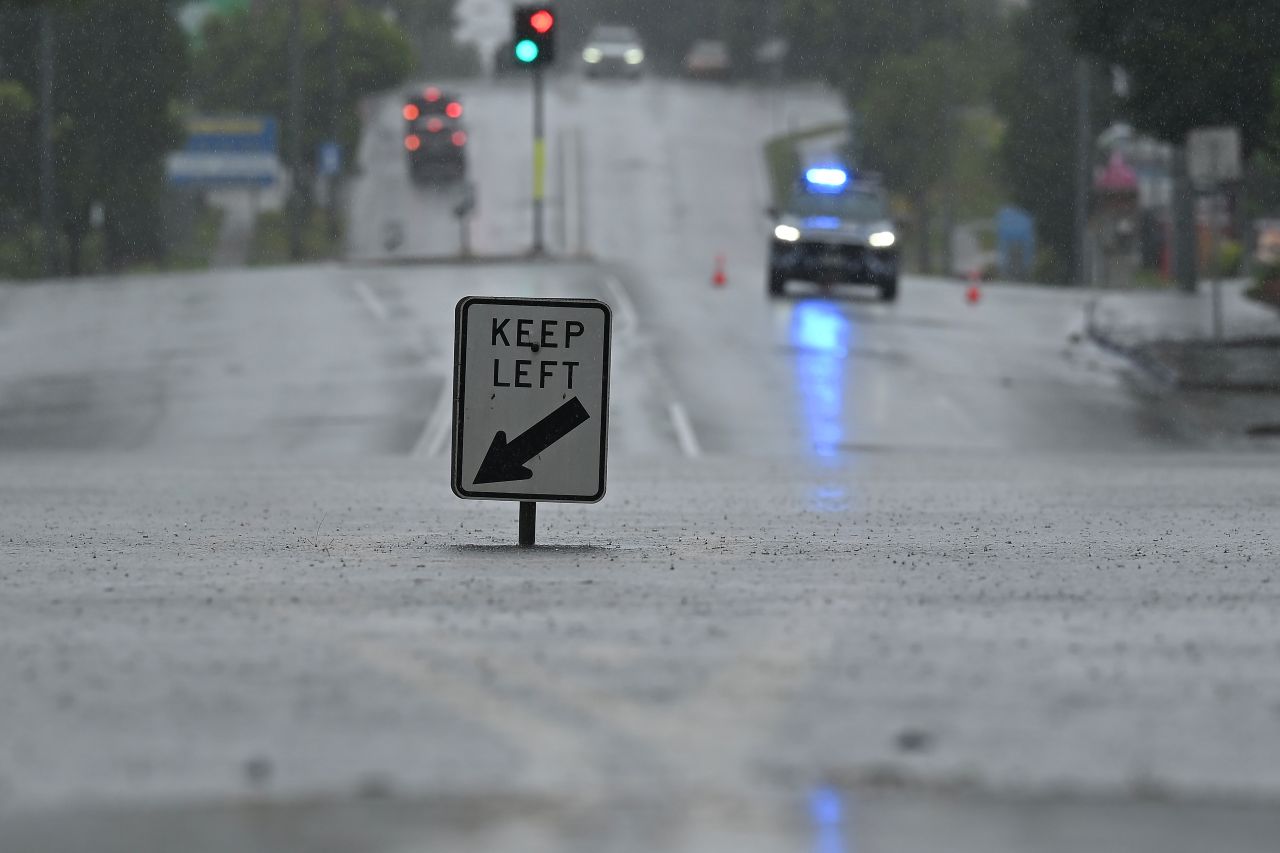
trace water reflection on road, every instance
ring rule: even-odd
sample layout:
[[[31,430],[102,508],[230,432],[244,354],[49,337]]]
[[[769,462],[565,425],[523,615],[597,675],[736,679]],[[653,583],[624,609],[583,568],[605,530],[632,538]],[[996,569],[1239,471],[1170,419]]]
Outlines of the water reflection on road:
[[[845,386],[852,327],[844,313],[835,305],[821,300],[804,300],[795,304],[791,310],[787,341],[794,354],[794,369],[805,442],[821,467],[835,467],[835,458],[846,441],[845,426],[847,422]],[[844,511],[848,505],[847,485],[840,481],[819,482],[812,494],[813,508],[819,511]]]
[[[820,458],[829,458],[835,455],[844,441],[844,379],[851,327],[846,317],[833,305],[817,300],[798,302],[792,310],[789,341],[795,352],[796,386],[800,395],[803,420],[813,453]]]
[[[854,853],[851,821],[847,821],[846,809],[840,794],[831,788],[819,787],[811,791],[809,797],[809,815],[813,831],[813,853]]]

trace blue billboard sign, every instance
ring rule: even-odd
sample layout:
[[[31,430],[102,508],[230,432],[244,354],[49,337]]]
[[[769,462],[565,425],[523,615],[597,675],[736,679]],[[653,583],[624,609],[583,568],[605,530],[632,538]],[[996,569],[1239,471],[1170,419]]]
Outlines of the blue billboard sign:
[[[184,149],[170,154],[165,165],[169,182],[175,185],[198,188],[231,187],[271,187],[278,181],[281,168],[277,154],[278,142],[278,123],[273,116],[192,116],[186,122],[188,134]]]
[[[278,128],[276,118],[268,116],[193,116],[186,121],[187,140],[183,150],[191,152],[216,152],[220,153],[241,152],[276,153],[278,145]]]

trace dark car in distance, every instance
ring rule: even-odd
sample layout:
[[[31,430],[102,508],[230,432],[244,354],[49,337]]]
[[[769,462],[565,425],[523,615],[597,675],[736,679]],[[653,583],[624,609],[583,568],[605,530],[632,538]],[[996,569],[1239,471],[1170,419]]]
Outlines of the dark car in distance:
[[[458,180],[465,178],[467,165],[466,149],[468,134],[462,121],[463,109],[460,99],[435,87],[427,87],[421,94],[416,93],[407,98],[402,108],[402,116],[405,122],[404,145],[411,179],[418,184]]]

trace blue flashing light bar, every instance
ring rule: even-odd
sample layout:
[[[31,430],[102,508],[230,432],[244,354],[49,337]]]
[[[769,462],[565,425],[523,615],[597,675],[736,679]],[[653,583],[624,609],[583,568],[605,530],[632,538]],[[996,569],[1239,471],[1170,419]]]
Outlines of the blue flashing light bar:
[[[823,191],[838,191],[846,186],[849,180],[849,175],[843,168],[824,166],[809,168],[805,173],[805,180],[808,185],[816,190]]]

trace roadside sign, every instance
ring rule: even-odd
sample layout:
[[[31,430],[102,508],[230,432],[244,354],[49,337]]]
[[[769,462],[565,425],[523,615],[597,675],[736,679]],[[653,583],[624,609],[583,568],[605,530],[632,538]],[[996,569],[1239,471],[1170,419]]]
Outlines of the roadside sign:
[[[184,150],[191,152],[242,153],[276,153],[278,146],[278,123],[274,117],[245,115],[209,116],[189,116],[184,123],[187,134]]]
[[[1255,243],[1256,248],[1255,255],[1257,262],[1264,264],[1271,264],[1280,263],[1280,219],[1264,219],[1255,221],[1256,236]]]
[[[1198,187],[1212,189],[1221,184],[1239,180],[1241,176],[1241,146],[1239,128],[1232,126],[1197,128],[1187,134],[1188,171],[1193,183]]]
[[[255,153],[211,153],[181,151],[170,153],[166,159],[166,172],[169,182],[174,185],[201,188],[232,187],[272,187],[278,182],[282,167],[275,154]]]
[[[605,494],[611,326],[611,309],[599,300],[466,297],[457,304],[455,319],[455,360],[451,488],[459,497],[494,500],[596,502]]]
[[[196,188],[237,187],[271,187],[279,181],[282,170],[277,154],[278,140],[278,124],[273,116],[232,115],[228,116],[191,116],[186,121],[187,136],[183,149],[170,153],[166,159],[166,175],[171,184]]]
[[[329,177],[337,175],[341,170],[341,150],[339,144],[332,140],[327,140],[320,143],[317,150],[317,159],[318,171],[321,176]]]

